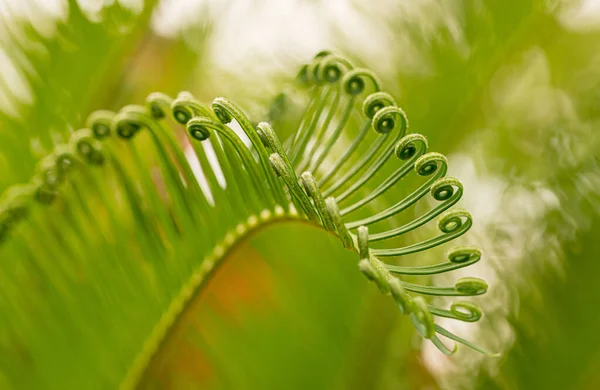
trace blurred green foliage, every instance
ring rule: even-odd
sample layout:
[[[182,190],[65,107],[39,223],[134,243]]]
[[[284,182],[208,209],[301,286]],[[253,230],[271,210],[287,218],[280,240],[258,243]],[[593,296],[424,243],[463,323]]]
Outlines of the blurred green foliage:
[[[387,72],[377,72],[408,115],[413,130],[426,134],[433,149],[449,155],[451,168],[462,180],[461,171],[473,175],[462,206],[481,211],[469,242],[478,242],[486,255],[480,273],[493,276],[491,295],[481,301],[492,307],[476,339],[505,353],[501,359],[485,359],[463,350],[449,359],[420,346],[406,320],[360,277],[351,258],[325,234],[300,226],[273,227],[240,246],[210,287],[191,307],[185,329],[179,329],[154,370],[156,383],[185,387],[188,374],[208,388],[294,388],[405,389],[595,389],[599,387],[600,337],[595,333],[600,321],[593,308],[600,298],[598,253],[600,172],[598,168],[600,97],[600,24],[583,25],[579,2],[551,2],[539,0],[391,2],[376,7],[358,2],[344,6],[359,17],[344,19],[322,1],[310,4],[329,24],[335,49],[378,71],[385,56]],[[114,108],[140,100],[154,89],[172,93],[184,89],[209,100],[218,95],[236,96],[252,105],[256,119],[267,118],[274,91],[287,89],[299,61],[306,60],[293,46],[275,46],[236,68],[220,69],[210,55],[229,48],[218,31],[233,30],[242,41],[244,31],[235,30],[220,7],[190,8],[202,23],[183,25],[174,36],[158,37],[149,24],[154,4],[147,4],[140,14],[115,3],[103,9],[99,21],[93,21],[70,0],[67,19],[57,23],[57,34],[45,38],[25,20],[16,23],[7,12],[2,19],[12,32],[2,37],[2,47],[30,88],[31,103],[18,103],[15,114],[0,113],[0,191],[29,179],[39,159],[81,125],[86,113],[97,108]],[[346,38],[357,20],[381,33],[385,41],[355,42]],[[245,71],[249,66],[264,67],[269,79],[249,77]],[[245,285],[254,294],[271,293],[270,300],[241,294],[236,288]],[[293,117],[296,95],[286,95],[288,114]],[[403,195],[407,189],[401,187],[385,195],[391,199]],[[428,262],[443,252],[436,252],[410,261]],[[14,88],[0,78],[0,89]],[[453,159],[463,162],[463,166],[452,166]]]

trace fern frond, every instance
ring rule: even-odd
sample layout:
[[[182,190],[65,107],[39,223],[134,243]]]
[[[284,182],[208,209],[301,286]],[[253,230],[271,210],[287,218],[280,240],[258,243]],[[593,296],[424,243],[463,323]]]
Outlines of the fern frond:
[[[160,93],[151,94],[144,105],[125,106],[117,113],[101,110],[90,115],[85,127],[73,133],[68,144],[59,147],[39,164],[36,175],[27,185],[15,186],[5,193],[0,204],[0,254],[3,261],[0,290],[2,365],[7,383],[24,383],[28,389],[46,385],[84,387],[92,372],[101,371],[106,382],[97,385],[130,388],[137,384],[171,327],[235,243],[262,226],[281,220],[308,221],[337,235],[347,249],[358,253],[360,270],[396,302],[403,314],[409,315],[418,331],[446,354],[454,353],[437,338],[437,333],[482,352],[479,348],[433,323],[433,315],[471,322],[481,318],[481,310],[473,303],[457,300],[448,310],[428,305],[420,295],[451,296],[473,296],[485,293],[488,285],[479,278],[462,278],[450,287],[425,286],[401,280],[397,275],[432,275],[472,265],[482,257],[479,249],[464,246],[449,252],[448,261],[436,265],[411,267],[387,264],[379,259],[425,251],[463,235],[473,224],[469,212],[449,209],[460,199],[464,188],[457,179],[445,177],[448,162],[442,154],[427,152],[427,142],[422,135],[406,134],[409,120],[390,95],[380,90],[380,83],[372,73],[335,54],[321,52],[298,75],[312,97],[294,135],[281,143],[273,127],[265,122],[254,125],[235,102],[217,97],[209,107],[184,91],[174,99]],[[383,194],[412,172],[426,181],[400,201],[376,212]],[[424,241],[399,247],[394,245],[399,237],[418,228],[437,217],[440,234]],[[395,226],[395,217],[429,194],[439,205],[402,226]],[[343,137],[355,136],[349,147],[338,156]],[[35,362],[14,357],[24,350],[37,357]],[[227,125],[234,120],[244,133],[243,137]],[[22,285],[31,286],[31,291],[23,292]],[[61,355],[60,365],[51,357]],[[101,282],[112,281],[110,290]],[[118,348],[119,361],[111,348]]]
[[[466,233],[472,225],[472,216],[465,210],[449,210],[462,196],[463,186],[457,178],[445,177],[448,163],[445,156],[434,152],[427,153],[427,140],[421,134],[406,134],[408,123],[406,115],[389,94],[380,90],[380,83],[375,75],[367,69],[354,68],[349,61],[329,52],[322,52],[317,55],[311,64],[301,68],[299,78],[310,90],[311,96],[315,96],[306,111],[297,133],[285,143],[285,151],[274,141],[267,142],[274,153],[271,157],[287,154],[294,165],[279,163],[278,174],[287,166],[289,178],[307,168],[301,175],[304,188],[321,220],[323,226],[332,231],[330,220],[345,246],[359,253],[361,271],[385,293],[390,294],[405,314],[409,314],[424,337],[431,339],[443,353],[449,352],[435,336],[435,332],[448,336],[448,331],[437,331],[431,315],[473,322],[481,318],[481,309],[472,303],[457,300],[448,310],[422,304],[406,292],[438,296],[472,296],[486,293],[488,286],[484,280],[470,277],[457,280],[454,286],[445,287],[423,286],[402,281],[393,275],[429,275],[447,272],[470,265],[480,260],[482,252],[474,247],[459,247],[448,253],[448,261],[433,266],[411,267],[385,264],[381,261],[381,257],[398,257],[427,250],[452,240]],[[379,211],[368,210],[361,216],[360,211],[373,204],[386,192],[413,171],[427,181],[397,203]],[[334,163],[328,167],[322,166],[334,145],[348,128],[347,123],[353,112],[362,107],[362,123],[354,140],[341,157],[333,156]],[[394,247],[395,239],[438,217],[439,235],[424,241],[400,247]],[[439,205],[399,227],[393,218],[429,194]],[[296,182],[284,180],[292,192]],[[370,228],[377,229],[377,233],[369,233]],[[336,118],[337,124],[331,125],[332,118]],[[461,338],[453,337],[454,341],[463,342]],[[462,343],[472,348],[471,343]],[[324,208],[322,198],[326,196]],[[387,173],[382,177],[378,173]]]

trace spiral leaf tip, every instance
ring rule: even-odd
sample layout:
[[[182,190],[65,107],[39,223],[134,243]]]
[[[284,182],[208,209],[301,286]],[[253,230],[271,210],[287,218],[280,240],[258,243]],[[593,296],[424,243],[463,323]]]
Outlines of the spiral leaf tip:
[[[219,120],[224,124],[228,124],[234,119],[230,112],[227,108],[231,108],[230,102],[223,98],[216,98],[213,102],[212,107],[213,111]]]
[[[210,133],[206,126],[210,122],[208,119],[201,117],[193,117],[186,123],[187,130],[191,137],[199,141],[203,141],[209,138]]]
[[[458,280],[455,284],[455,288],[458,293],[465,295],[480,295],[486,293],[488,289],[488,285],[486,281],[482,279],[473,277],[465,277]]]
[[[98,110],[89,115],[86,123],[86,127],[91,129],[94,135],[98,139],[102,139],[111,135],[111,123],[115,113],[111,111],[103,110]]]

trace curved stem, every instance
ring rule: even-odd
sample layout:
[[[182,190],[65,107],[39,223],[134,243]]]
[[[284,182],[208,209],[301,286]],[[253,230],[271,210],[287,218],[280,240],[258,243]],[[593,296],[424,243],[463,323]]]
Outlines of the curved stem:
[[[214,247],[212,253],[207,256],[193,272],[157,323],[149,336],[144,343],[140,352],[135,358],[133,364],[118,388],[122,390],[128,390],[136,388],[152,360],[166,343],[169,336],[169,332],[181,318],[187,306],[202,289],[210,279],[221,263],[234,248],[224,236],[222,241]],[[255,225],[245,224],[246,228],[241,234],[236,230],[229,233],[235,235],[235,242],[239,243],[272,223],[287,221],[296,221],[304,223],[309,223],[306,219],[287,213],[279,214],[273,214],[268,218]]]

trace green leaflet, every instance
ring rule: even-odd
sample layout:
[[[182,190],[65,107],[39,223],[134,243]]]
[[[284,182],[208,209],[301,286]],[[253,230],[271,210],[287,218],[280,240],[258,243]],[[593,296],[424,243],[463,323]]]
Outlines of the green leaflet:
[[[400,280],[396,275],[427,275],[446,272],[473,264],[482,257],[478,248],[460,247],[449,253],[447,262],[425,267],[406,267],[386,264],[379,259],[424,251],[463,235],[472,225],[471,215],[463,210],[448,210],[462,197],[463,187],[458,179],[445,177],[448,161],[440,153],[427,153],[428,144],[422,135],[408,134],[408,119],[389,94],[380,91],[380,83],[370,71],[357,68],[338,55],[322,51],[298,76],[312,97],[294,136],[281,142],[269,123],[253,124],[235,103],[219,97],[209,107],[183,91],[175,100],[161,93],[150,94],[145,105],[126,106],[117,113],[102,110],[89,116],[86,127],[73,133],[70,141],[39,163],[36,175],[27,185],[15,186],[3,195],[0,205],[0,253],[4,262],[0,283],[3,348],[10,350],[19,349],[19,343],[46,353],[41,365],[5,358],[2,365],[8,383],[35,371],[27,380],[33,389],[48,381],[81,388],[92,371],[105,372],[106,386],[134,387],[191,298],[199,291],[230,248],[241,238],[268,223],[283,220],[306,220],[338,235],[344,247],[359,254],[361,271],[396,302],[402,313],[410,316],[419,332],[446,353],[453,353],[437,339],[436,332],[479,351],[483,350],[435,325],[433,315],[472,322],[481,318],[481,310],[472,303],[457,300],[449,310],[429,306],[419,294],[464,297],[486,293],[487,284],[478,278],[462,278],[450,287],[425,286]],[[376,212],[381,195],[413,172],[425,182],[396,203]],[[438,217],[439,236],[397,248],[397,238]],[[429,195],[438,205],[403,226],[394,226],[394,217]],[[72,335],[81,340],[63,360],[52,359]],[[121,361],[109,358],[103,344],[120,346]],[[250,147],[227,124],[235,120],[250,141]],[[124,335],[118,326],[124,322],[137,324],[137,333]],[[125,302],[113,316],[102,317],[103,307],[114,307],[117,302]],[[358,133],[345,151],[339,149],[344,137],[352,136],[357,127]],[[201,168],[204,185],[197,178],[192,162]],[[108,292],[99,281],[115,280]],[[179,138],[183,126],[187,135],[185,143]],[[65,367],[76,367],[64,379]],[[36,289],[24,293],[22,284]],[[40,339],[40,325],[46,337]]]

